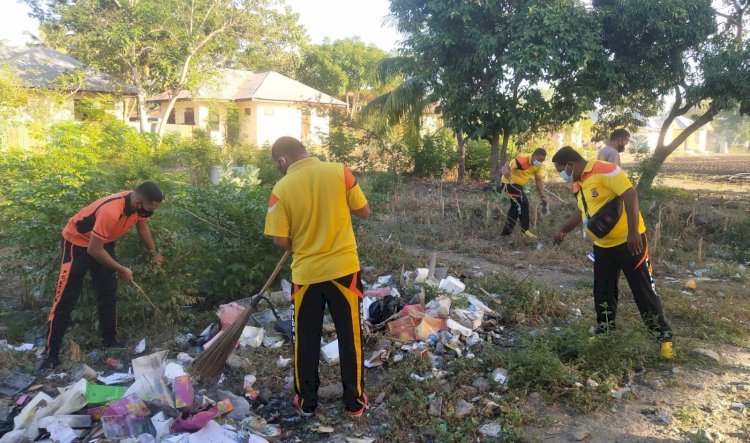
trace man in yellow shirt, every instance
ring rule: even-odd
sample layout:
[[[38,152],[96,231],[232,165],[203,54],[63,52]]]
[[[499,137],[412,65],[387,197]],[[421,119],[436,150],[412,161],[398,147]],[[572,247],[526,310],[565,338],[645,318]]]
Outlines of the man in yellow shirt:
[[[317,406],[319,381],[318,368],[323,317],[325,306],[329,308],[337,332],[345,408],[354,416],[363,415],[368,402],[364,389],[363,350],[361,336],[361,300],[363,296],[357,247],[352,227],[351,214],[361,218],[369,218],[370,210],[366,198],[351,171],[342,164],[322,162],[317,158],[308,156],[303,143],[291,137],[281,137],[272,145],[272,157],[284,176],[275,186],[270,197],[265,226],[265,234],[271,236],[278,247],[293,251],[292,275],[293,285],[292,301],[294,310],[293,333],[295,397],[294,404],[303,416],[312,415]]]
[[[624,272],[642,318],[649,330],[661,343],[661,357],[671,360],[674,356],[672,348],[672,332],[664,316],[660,298],[656,292],[649,259],[645,224],[640,213],[637,193],[623,171],[615,164],[597,160],[588,161],[572,148],[567,146],[562,148],[553,156],[552,161],[564,181],[573,182],[578,206],[554,238],[554,243],[558,244],[583,221],[587,232],[594,242],[594,298],[597,317],[597,334],[605,333],[614,328],[619,296],[618,283],[620,272]],[[601,221],[606,214],[610,214],[609,220]]]
[[[529,201],[524,191],[524,187],[533,175],[535,178],[536,186],[542,201],[543,212],[547,212],[547,201],[545,196],[543,180],[541,175],[542,165],[546,158],[546,150],[538,148],[530,155],[519,155],[503,168],[502,181],[505,190],[509,195],[511,200],[506,222],[501,234],[503,236],[509,236],[513,230],[519,218],[523,234],[531,238],[537,237],[529,231],[530,224],[529,211]]]

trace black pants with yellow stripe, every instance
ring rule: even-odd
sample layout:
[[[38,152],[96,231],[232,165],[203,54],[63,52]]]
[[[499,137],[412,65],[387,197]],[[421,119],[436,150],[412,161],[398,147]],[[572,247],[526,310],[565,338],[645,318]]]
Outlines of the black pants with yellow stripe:
[[[594,292],[595,308],[597,316],[598,330],[603,331],[614,328],[617,311],[619,294],[618,282],[622,270],[630,287],[637,307],[644,322],[652,334],[661,341],[671,341],[672,331],[665,318],[660,298],[656,292],[651,272],[651,266],[648,256],[648,246],[647,237],[643,234],[644,251],[639,256],[633,256],[630,252],[626,243],[613,247],[605,248],[594,245]]]
[[[90,271],[96,295],[100,330],[104,344],[116,340],[116,295],[117,285],[116,272],[106,267],[89,256],[86,247],[76,246],[66,240],[62,240],[61,263],[54,301],[48,317],[49,325],[45,353],[47,357],[57,358],[61,347],[63,337],[71,321],[71,314],[77,303],[86,273]],[[115,243],[111,242],[104,245],[104,249],[114,258],[115,254]]]
[[[322,326],[325,307],[328,306],[335,326],[338,340],[341,377],[343,388],[343,402],[348,411],[359,411],[365,403],[362,336],[361,329],[361,307],[362,287],[358,272],[334,280],[308,285],[295,285],[292,298],[294,315],[293,321],[294,329],[294,365],[295,390],[300,399],[300,407],[306,412],[314,412],[318,402],[319,372],[318,368],[320,355]]]
[[[506,219],[506,223],[500,235],[507,236],[511,234],[519,218],[522,231],[528,231],[530,226],[529,209],[529,202],[522,185],[508,184],[505,189],[510,197],[510,204]]]

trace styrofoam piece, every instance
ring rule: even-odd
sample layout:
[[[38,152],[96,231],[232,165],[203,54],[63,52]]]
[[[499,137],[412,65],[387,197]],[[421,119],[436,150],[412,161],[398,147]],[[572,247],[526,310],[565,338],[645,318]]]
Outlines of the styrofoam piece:
[[[452,332],[456,332],[461,334],[462,336],[467,337],[471,336],[473,331],[471,329],[464,326],[452,319],[448,319],[446,322],[446,327],[450,329]]]
[[[452,276],[449,276],[444,279],[440,281],[439,288],[449,293],[457,294],[463,292],[465,289],[465,284],[458,279]]]
[[[53,398],[43,392],[39,392],[21,411],[14,419],[14,430],[24,429],[34,420],[37,410],[52,402]]]
[[[339,353],[338,340],[336,340],[330,343],[329,343],[321,348],[321,351],[323,355],[325,360],[329,363],[335,363],[339,361]]]

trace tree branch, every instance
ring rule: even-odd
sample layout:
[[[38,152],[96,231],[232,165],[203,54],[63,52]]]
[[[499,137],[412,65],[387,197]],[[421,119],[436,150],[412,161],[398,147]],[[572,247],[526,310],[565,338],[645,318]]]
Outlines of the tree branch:
[[[719,110],[714,105],[710,105],[708,110],[700,116],[691,124],[680,133],[676,138],[672,140],[668,146],[669,152],[671,153],[696,131],[709,122],[718,114]]]

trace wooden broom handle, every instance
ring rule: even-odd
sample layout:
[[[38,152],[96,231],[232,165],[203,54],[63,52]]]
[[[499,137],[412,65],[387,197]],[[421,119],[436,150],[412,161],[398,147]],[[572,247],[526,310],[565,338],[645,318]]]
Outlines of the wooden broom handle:
[[[269,288],[279,273],[292,252],[291,250],[286,250],[268,279],[263,287],[260,292],[258,292],[251,302],[251,306],[258,305],[256,304],[260,301],[259,296],[262,296]]]

